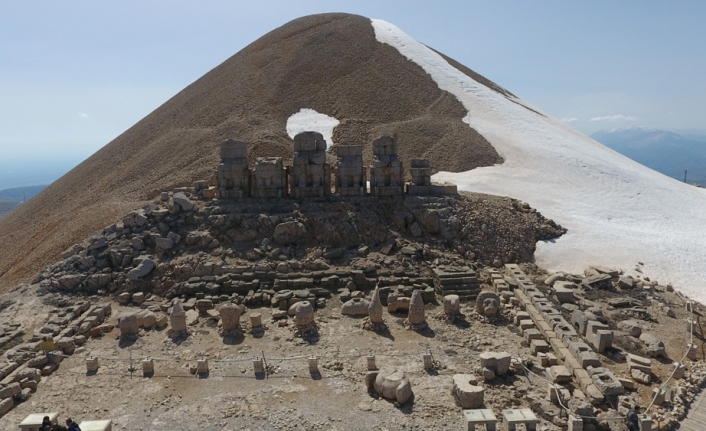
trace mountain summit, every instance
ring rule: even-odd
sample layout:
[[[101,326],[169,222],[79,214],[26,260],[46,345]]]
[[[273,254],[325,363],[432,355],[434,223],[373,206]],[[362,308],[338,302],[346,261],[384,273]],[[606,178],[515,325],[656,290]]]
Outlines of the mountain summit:
[[[36,273],[44,265],[58,258],[62,251],[91,232],[117,221],[122,215],[149,202],[158,192],[210,177],[217,163],[219,143],[225,138],[236,138],[247,142],[251,156],[279,156],[291,160],[293,123],[333,136],[329,148],[349,144],[369,144],[373,136],[397,133],[400,155],[405,162],[414,157],[427,157],[440,172],[434,179],[454,181],[462,189],[521,198],[569,230],[557,241],[538,244],[536,261],[547,269],[579,272],[590,265],[620,266],[629,273],[639,260],[645,264],[639,270],[665,283],[670,281],[685,292],[703,295],[698,289],[706,275],[706,191],[677,182],[620,155],[535,108],[480,75],[409,37],[393,24],[348,14],[325,14],[299,18],[263,36],[189,86],[9,216],[0,220],[0,288],[6,289]]]

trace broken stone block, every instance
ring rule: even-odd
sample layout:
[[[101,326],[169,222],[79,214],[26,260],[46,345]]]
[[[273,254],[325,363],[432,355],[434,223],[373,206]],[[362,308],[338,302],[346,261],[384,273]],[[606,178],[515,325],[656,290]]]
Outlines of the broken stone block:
[[[236,331],[240,329],[240,318],[245,308],[235,304],[230,303],[226,304],[219,309],[219,313],[221,320],[221,328],[224,333],[227,333],[231,331]]]
[[[506,352],[482,352],[479,356],[482,367],[490,369],[497,375],[503,376],[509,371],[512,359],[511,355]]]
[[[414,290],[410,302],[408,316],[404,324],[414,330],[422,330],[427,328],[428,326],[425,319],[425,315],[424,304],[420,290]]]
[[[647,347],[647,352],[650,357],[660,357],[667,358],[667,356],[664,343],[660,339],[653,335],[648,333],[642,333],[639,338]]]
[[[186,314],[184,310],[180,301],[176,300],[173,305],[171,313],[169,317],[171,329],[172,332],[176,334],[185,332],[187,331]]]
[[[460,314],[460,299],[458,295],[447,295],[443,297],[444,314],[447,316],[456,316]]]
[[[618,322],[617,326],[621,330],[625,332],[629,335],[635,337],[640,337],[642,330],[642,326],[637,321],[633,320],[625,320]]]
[[[452,392],[458,401],[461,407],[465,409],[477,409],[483,406],[484,400],[484,388],[480,386],[477,386],[477,380],[474,376],[467,374],[455,374],[453,377],[453,383]]]
[[[490,381],[496,378],[496,374],[495,374],[494,370],[490,369],[491,368],[484,367],[481,372],[482,376],[485,381]]]
[[[481,291],[478,295],[476,302],[476,310],[480,315],[489,316],[494,316],[499,312],[501,303],[500,298],[495,292],[487,291]]]
[[[628,354],[626,359],[629,370],[638,369],[644,373],[651,374],[651,359],[642,357],[632,354]]]
[[[569,303],[575,303],[573,288],[574,284],[569,282],[565,282],[555,282],[554,287],[555,295],[560,304]]]
[[[120,330],[120,336],[125,337],[137,335],[139,332],[139,322],[136,313],[126,313],[118,316],[118,326]]]
[[[594,384],[601,392],[605,396],[616,396],[624,394],[624,387],[614,374],[606,368],[602,367],[589,367],[587,371],[589,372]]]
[[[127,275],[130,280],[136,281],[148,275],[156,266],[154,260],[147,258],[143,258],[138,265],[138,266],[129,271]]]
[[[173,194],[172,200],[184,211],[189,211],[193,209],[195,205],[193,203],[183,192],[178,192]]]
[[[570,382],[572,375],[565,366],[561,365],[556,365],[546,369],[547,377],[554,383],[561,383]]]
[[[651,375],[648,374],[644,372],[639,369],[636,368],[631,370],[631,375],[634,380],[640,383],[645,384],[647,385],[651,383]]]
[[[368,300],[360,298],[352,298],[344,303],[341,307],[341,315],[358,316],[364,316],[369,314],[369,309],[370,303]]]
[[[410,382],[402,371],[398,370],[397,371],[391,372],[379,371],[374,382],[374,388],[377,393],[388,399],[394,400],[403,405],[412,395],[412,390]]]

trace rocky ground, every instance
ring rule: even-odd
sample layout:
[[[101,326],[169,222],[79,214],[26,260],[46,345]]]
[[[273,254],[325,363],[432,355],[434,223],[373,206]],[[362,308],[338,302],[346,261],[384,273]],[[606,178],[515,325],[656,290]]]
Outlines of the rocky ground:
[[[0,422],[3,428],[12,428],[31,412],[52,411],[79,419],[112,418],[115,429],[169,430],[182,429],[255,430],[466,429],[461,409],[451,390],[454,374],[473,374],[485,389],[484,406],[497,414],[508,408],[531,408],[540,418],[540,430],[566,429],[566,410],[548,398],[547,371],[513,321],[523,308],[511,289],[519,288],[518,280],[502,264],[530,260],[536,240],[559,235],[563,230],[524,204],[510,199],[473,195],[456,198],[403,199],[375,205],[367,201],[279,203],[274,207],[253,203],[228,206],[167,194],[165,199],[134,213],[66,251],[62,260],[44,269],[32,285],[24,285],[0,297],[3,357],[1,394],[8,393],[0,409],[10,406]],[[621,430],[624,405],[637,402],[647,407],[653,391],[667,380],[691,340],[686,329],[687,300],[671,288],[645,278],[624,278],[618,269],[590,268],[583,274],[548,274],[530,263],[521,263],[523,271],[569,323],[574,312],[589,313],[614,330],[613,346],[598,355],[601,365],[630,384],[624,397],[586,398],[575,381],[563,384],[570,396],[564,403],[597,420],[586,419],[584,429]],[[384,303],[404,304],[415,289],[423,293],[428,330],[415,331],[405,328],[406,307],[383,314],[389,330],[375,332],[362,329],[363,318],[341,314],[355,297],[368,299],[378,283]],[[694,359],[687,359],[685,376],[669,382],[676,396],[649,411],[661,428],[677,424],[705,377],[702,329],[696,324]],[[367,356],[373,354],[380,372],[402,370],[411,382],[413,398],[401,405],[366,389]],[[463,319],[452,322],[444,316],[436,273],[464,268],[468,290],[461,290]],[[478,359],[482,352],[506,352],[525,363],[531,372],[519,366],[502,376],[488,376]],[[287,310],[306,299],[316,305],[317,334],[301,338]],[[222,336],[218,310],[228,304],[242,306],[242,335]],[[651,357],[652,375],[648,385],[632,381],[625,358],[628,353]],[[166,321],[174,298],[183,300],[190,334],[173,338]],[[499,313],[488,317],[477,311],[475,297],[482,291],[499,291]],[[138,312],[143,325],[136,337],[122,337],[117,318]],[[250,333],[250,315],[261,314],[266,328],[263,335]],[[46,335],[54,335],[55,352],[47,356],[38,348]],[[154,375],[142,377],[142,359],[154,358]],[[197,360],[209,359],[209,375],[195,375]],[[267,374],[255,375],[253,358],[265,358]],[[559,301],[558,281],[571,290],[572,299]],[[98,357],[99,371],[87,374],[86,358]],[[491,279],[498,273],[511,290],[501,290]],[[309,373],[308,358],[317,357],[319,374]],[[432,353],[434,368],[424,369],[422,355]],[[111,314],[105,317],[103,304],[110,304]],[[694,304],[695,314],[700,317],[702,305]],[[52,363],[60,356],[65,359],[56,367]]]

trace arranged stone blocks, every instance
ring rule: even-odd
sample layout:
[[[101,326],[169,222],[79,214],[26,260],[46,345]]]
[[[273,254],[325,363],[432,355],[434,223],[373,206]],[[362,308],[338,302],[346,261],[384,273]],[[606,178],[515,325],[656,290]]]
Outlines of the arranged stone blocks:
[[[250,196],[251,192],[251,172],[249,168],[249,164],[247,146],[244,142],[229,139],[222,142],[220,151],[221,161],[217,167],[216,180],[216,198],[223,199],[246,198]]]
[[[371,194],[377,196],[398,196],[403,195],[404,189],[404,170],[402,160],[398,158],[398,150],[395,138],[388,136],[381,136],[373,141],[373,166],[370,172],[370,180]]]
[[[340,146],[336,148],[338,163],[335,169],[335,176],[336,192],[343,196],[365,196],[367,193],[367,168],[363,166],[362,149],[362,145],[349,145],[345,146]]]
[[[286,196],[286,176],[281,157],[257,157],[254,173],[253,197],[258,198],[282,198]]]
[[[326,162],[326,142],[321,134],[317,132],[301,132],[294,137],[294,152],[293,165],[287,168],[290,191],[290,196],[294,198],[321,197],[330,195],[330,166]]]
[[[439,266],[432,268],[432,278],[435,289],[442,295],[454,294],[465,300],[476,299],[480,291],[480,284],[474,271],[466,266],[446,266],[448,267]]]

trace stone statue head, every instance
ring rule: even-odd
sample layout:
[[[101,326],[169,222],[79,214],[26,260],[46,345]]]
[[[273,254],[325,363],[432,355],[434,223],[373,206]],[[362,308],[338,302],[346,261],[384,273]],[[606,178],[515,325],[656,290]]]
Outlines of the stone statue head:
[[[478,296],[476,302],[477,313],[487,316],[496,315],[500,310],[500,298],[496,293],[488,291],[482,291]]]

